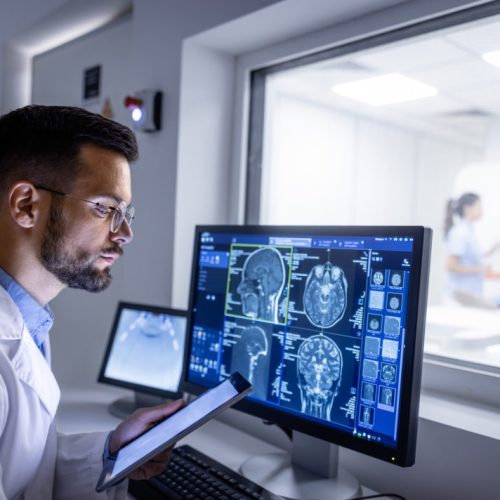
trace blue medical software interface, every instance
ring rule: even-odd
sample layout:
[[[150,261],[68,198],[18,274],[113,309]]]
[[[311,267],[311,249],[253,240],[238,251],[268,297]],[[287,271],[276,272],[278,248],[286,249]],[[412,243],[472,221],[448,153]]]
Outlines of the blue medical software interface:
[[[200,234],[196,291],[194,300],[188,378],[193,383],[209,387],[239,370],[253,385],[252,398],[262,404],[339,429],[365,439],[392,447],[396,446],[408,293],[412,270],[412,237],[342,237],[258,234],[211,233]]]

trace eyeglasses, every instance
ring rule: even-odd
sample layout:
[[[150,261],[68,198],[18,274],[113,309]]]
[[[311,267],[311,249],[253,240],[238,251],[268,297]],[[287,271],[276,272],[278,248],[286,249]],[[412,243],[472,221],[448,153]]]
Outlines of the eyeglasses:
[[[104,205],[101,203],[75,197],[66,193],[39,185],[35,185],[34,188],[40,189],[59,195],[94,205],[99,216],[103,218],[113,212],[113,215],[111,219],[111,232],[114,233],[118,232],[125,219],[130,227],[131,226],[135,213],[135,208],[132,206],[126,207],[124,202],[121,203],[116,207]]]

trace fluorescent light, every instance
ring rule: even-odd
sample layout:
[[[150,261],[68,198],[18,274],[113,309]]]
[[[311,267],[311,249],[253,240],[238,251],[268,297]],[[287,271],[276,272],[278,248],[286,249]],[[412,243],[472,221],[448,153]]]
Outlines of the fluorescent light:
[[[494,50],[496,51],[492,51],[482,54],[482,59],[488,63],[498,67],[500,67],[500,50]]]
[[[437,89],[433,87],[397,73],[391,73],[385,75],[334,85],[331,90],[335,93],[368,104],[375,106],[379,106],[414,100],[427,97],[433,96],[437,94]]]

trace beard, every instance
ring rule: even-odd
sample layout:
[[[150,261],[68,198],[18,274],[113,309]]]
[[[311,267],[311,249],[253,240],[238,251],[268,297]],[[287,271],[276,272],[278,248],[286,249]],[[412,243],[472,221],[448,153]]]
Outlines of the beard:
[[[84,251],[71,251],[64,237],[64,224],[61,207],[57,200],[53,200],[50,210],[49,218],[41,247],[41,264],[64,284],[70,288],[86,290],[92,292],[99,292],[105,290],[113,280],[109,267],[102,270],[95,267],[95,261],[100,257]],[[113,252],[121,255],[124,251],[119,247],[115,246],[102,252]]]

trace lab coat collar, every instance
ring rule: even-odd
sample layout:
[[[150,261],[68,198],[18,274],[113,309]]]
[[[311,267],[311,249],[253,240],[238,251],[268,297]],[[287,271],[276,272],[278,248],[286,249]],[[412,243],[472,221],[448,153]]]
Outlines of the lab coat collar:
[[[47,361],[43,356],[30,335],[19,310],[6,291],[0,286],[0,342],[4,345],[6,354],[9,358],[18,377],[22,382],[32,387],[50,415],[54,417],[59,403],[60,391],[56,380]]]

